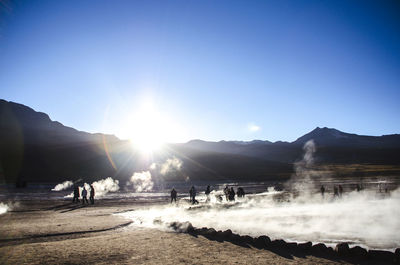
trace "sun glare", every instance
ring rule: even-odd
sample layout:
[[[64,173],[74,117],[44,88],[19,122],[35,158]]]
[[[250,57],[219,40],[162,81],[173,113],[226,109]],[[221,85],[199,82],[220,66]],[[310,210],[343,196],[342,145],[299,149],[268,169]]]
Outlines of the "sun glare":
[[[134,148],[146,154],[161,150],[164,143],[171,142],[176,142],[182,139],[182,129],[172,120],[165,114],[158,111],[153,104],[146,102],[135,112],[128,119],[129,128],[127,134]]]

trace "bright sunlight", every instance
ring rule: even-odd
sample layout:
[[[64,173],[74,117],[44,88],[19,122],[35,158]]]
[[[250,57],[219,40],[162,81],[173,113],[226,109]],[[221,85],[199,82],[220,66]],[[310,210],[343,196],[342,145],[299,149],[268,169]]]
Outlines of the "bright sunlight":
[[[172,119],[165,114],[159,111],[152,102],[148,101],[143,103],[128,119],[127,124],[127,130],[124,134],[128,136],[134,147],[143,153],[150,153],[161,149],[164,144],[170,142],[180,142],[184,137],[184,130]]]

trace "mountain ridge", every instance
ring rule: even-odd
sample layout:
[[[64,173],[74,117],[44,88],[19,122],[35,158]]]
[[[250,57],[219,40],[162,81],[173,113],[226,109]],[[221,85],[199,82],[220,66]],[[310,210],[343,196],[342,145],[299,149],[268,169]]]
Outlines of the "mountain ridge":
[[[89,133],[65,126],[57,121],[52,121],[46,113],[36,111],[22,104],[0,100],[0,182],[17,182],[21,180],[38,182],[43,181],[56,181],[84,177],[94,179],[110,176],[122,180],[127,180],[135,171],[148,170],[150,162],[140,157],[127,140],[122,140],[113,135],[97,133]],[[188,175],[193,179],[216,179],[265,180],[277,178],[288,178],[293,172],[293,164],[303,157],[303,144],[312,139],[317,147],[315,162],[322,164],[367,164],[400,165],[400,135],[366,136],[342,132],[336,129],[324,127],[318,127],[292,142],[259,140],[245,141],[224,141],[215,142],[196,139],[183,143],[167,144],[168,150],[161,154],[156,154],[153,158],[159,162],[174,156],[185,162],[182,171],[171,179],[182,179]]]

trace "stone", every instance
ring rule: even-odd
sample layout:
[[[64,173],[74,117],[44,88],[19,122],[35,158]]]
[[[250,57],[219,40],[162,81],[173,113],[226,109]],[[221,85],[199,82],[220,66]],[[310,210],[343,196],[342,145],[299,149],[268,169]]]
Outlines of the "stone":
[[[264,236],[260,236],[254,239],[254,246],[257,248],[262,249],[267,247],[271,242],[270,238],[268,236],[262,235]]]
[[[312,246],[312,242],[308,242],[304,243],[299,243],[297,246],[299,250],[307,252],[311,251]]]
[[[248,244],[252,244],[251,245],[254,243],[254,239],[250,236],[246,235],[245,236],[241,236],[241,242]]]
[[[345,256],[349,255],[349,247],[348,243],[340,243],[336,245],[335,250],[335,251],[338,255]]]
[[[365,249],[359,246],[356,246],[349,249],[350,256],[355,258],[362,259],[366,258],[368,254],[368,251]]]
[[[318,255],[326,255],[328,253],[328,249],[326,245],[322,243],[318,243],[318,244],[313,245],[311,249],[312,249],[313,253],[317,254]]]
[[[389,251],[377,250],[369,250],[368,253],[368,257],[372,259],[384,261],[394,262],[396,257],[395,253]]]
[[[275,240],[271,241],[270,246],[274,248],[280,248],[278,249],[287,248],[287,245],[285,241],[281,239],[277,240]]]

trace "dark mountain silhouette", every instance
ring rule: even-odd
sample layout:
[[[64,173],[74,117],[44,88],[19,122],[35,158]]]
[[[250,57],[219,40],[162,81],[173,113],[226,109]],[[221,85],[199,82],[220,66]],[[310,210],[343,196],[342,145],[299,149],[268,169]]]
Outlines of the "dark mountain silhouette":
[[[163,152],[156,154],[151,161],[145,159],[133,150],[129,141],[121,140],[112,135],[100,134],[93,134],[76,130],[51,120],[47,114],[39,112],[21,104],[0,100],[0,183],[33,182],[56,182],[68,179],[75,180],[82,178],[91,181],[110,176],[125,182],[136,171],[147,170],[152,162],[162,163],[166,159],[174,156],[184,161],[182,170],[166,176],[157,176],[170,180],[182,180],[189,176],[191,180],[248,180],[280,180],[289,178],[293,170],[293,163],[302,158],[303,146],[308,140],[313,140],[317,146],[316,159],[317,164],[355,164],[400,165],[400,135],[364,136],[342,132],[336,129],[318,128],[292,142],[273,142],[257,140],[247,142],[241,141],[229,141],[211,142],[195,140],[180,144],[169,144]]]

